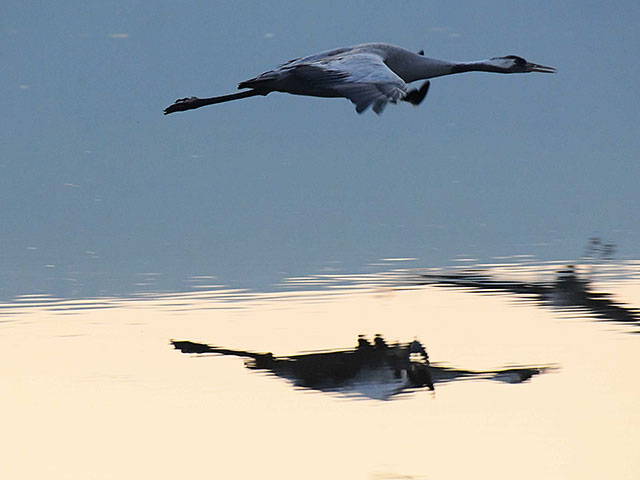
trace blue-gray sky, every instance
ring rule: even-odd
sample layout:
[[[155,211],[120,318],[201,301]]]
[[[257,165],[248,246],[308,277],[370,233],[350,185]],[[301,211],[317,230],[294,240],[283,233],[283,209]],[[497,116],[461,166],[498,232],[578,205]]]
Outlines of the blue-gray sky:
[[[511,2],[377,1],[300,3],[292,1],[24,2],[7,0],[0,5],[1,104],[3,116],[0,188],[1,242],[0,297],[37,292],[82,296],[131,292],[139,288],[181,288],[191,275],[215,275],[221,283],[263,288],[285,276],[317,273],[328,267],[352,273],[383,257],[416,257],[420,266],[444,266],[460,255],[488,260],[495,256],[534,254],[542,260],[578,257],[588,237],[599,236],[618,244],[621,258],[640,257],[640,198],[638,61],[640,10],[639,2]],[[558,75],[502,75],[474,73],[434,79],[428,97],[417,109],[405,104],[388,107],[383,115],[357,114],[348,100],[308,98],[274,94],[164,117],[161,110],[178,97],[219,95],[235,91],[236,84],[292,58],[331,48],[370,41],[388,42],[444,59],[471,60],[516,53],[533,62],[558,67]]]

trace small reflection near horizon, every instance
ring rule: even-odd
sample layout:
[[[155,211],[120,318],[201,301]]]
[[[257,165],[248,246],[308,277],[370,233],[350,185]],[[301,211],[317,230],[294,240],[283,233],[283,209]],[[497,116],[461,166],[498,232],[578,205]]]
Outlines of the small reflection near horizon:
[[[489,294],[498,292],[515,295],[518,300],[556,309],[579,317],[581,313],[602,321],[608,321],[623,325],[640,326],[640,309],[618,300],[610,293],[597,291],[593,280],[595,274],[593,265],[581,266],[569,264],[554,272],[554,277],[543,280],[518,279],[518,267],[499,270],[487,268],[460,269],[454,272],[444,273],[422,273],[414,285],[430,285],[442,287],[462,289],[465,291]],[[614,278],[613,272],[601,273],[599,278]],[[637,271],[625,276],[629,280],[637,278]],[[621,274],[618,270],[618,281]]]

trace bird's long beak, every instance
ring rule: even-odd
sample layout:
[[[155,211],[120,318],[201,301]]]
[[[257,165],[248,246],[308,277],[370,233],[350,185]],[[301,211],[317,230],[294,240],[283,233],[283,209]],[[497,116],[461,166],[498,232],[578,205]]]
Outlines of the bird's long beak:
[[[525,68],[527,72],[553,73],[556,73],[556,68],[537,64],[531,63],[527,63]]]

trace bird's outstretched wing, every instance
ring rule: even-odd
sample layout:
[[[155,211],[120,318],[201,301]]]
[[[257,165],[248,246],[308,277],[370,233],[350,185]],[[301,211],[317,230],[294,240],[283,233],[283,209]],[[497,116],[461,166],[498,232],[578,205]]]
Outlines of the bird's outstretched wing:
[[[348,52],[353,50],[353,47],[341,47],[316,53],[311,55],[295,58],[288,61],[284,63],[279,65],[278,68],[284,67],[288,67],[294,64],[308,63],[323,59],[326,59],[330,57]]]
[[[381,113],[389,101],[394,103],[404,98],[407,93],[407,87],[404,81],[390,69],[386,65],[379,55],[368,53],[354,53],[346,55],[337,55],[307,63],[296,63],[284,67],[291,74],[315,88],[322,89],[329,89],[351,100],[356,106],[356,112],[361,113],[371,106],[376,113]]]

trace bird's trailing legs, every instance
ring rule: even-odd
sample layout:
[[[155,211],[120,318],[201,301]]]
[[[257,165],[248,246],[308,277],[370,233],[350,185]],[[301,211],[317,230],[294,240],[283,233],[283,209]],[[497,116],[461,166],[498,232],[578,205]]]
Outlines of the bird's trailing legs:
[[[198,108],[209,105],[216,104],[249,97],[261,95],[265,96],[271,91],[258,89],[252,89],[237,93],[215,97],[206,98],[188,97],[178,99],[172,104],[164,109],[165,115],[181,111],[185,111]],[[406,95],[403,100],[408,102],[417,107],[424,99],[430,86],[430,81],[425,81],[420,88],[411,90]]]
[[[417,107],[424,99],[428,91],[430,86],[430,82],[426,80],[419,89],[414,89],[409,91],[403,99],[403,100],[408,102]]]
[[[164,110],[165,115],[176,112],[189,110],[198,108],[203,106],[225,102],[260,95],[266,95],[270,92],[265,90],[252,89],[243,92],[215,97],[205,98],[189,97],[178,99]]]

